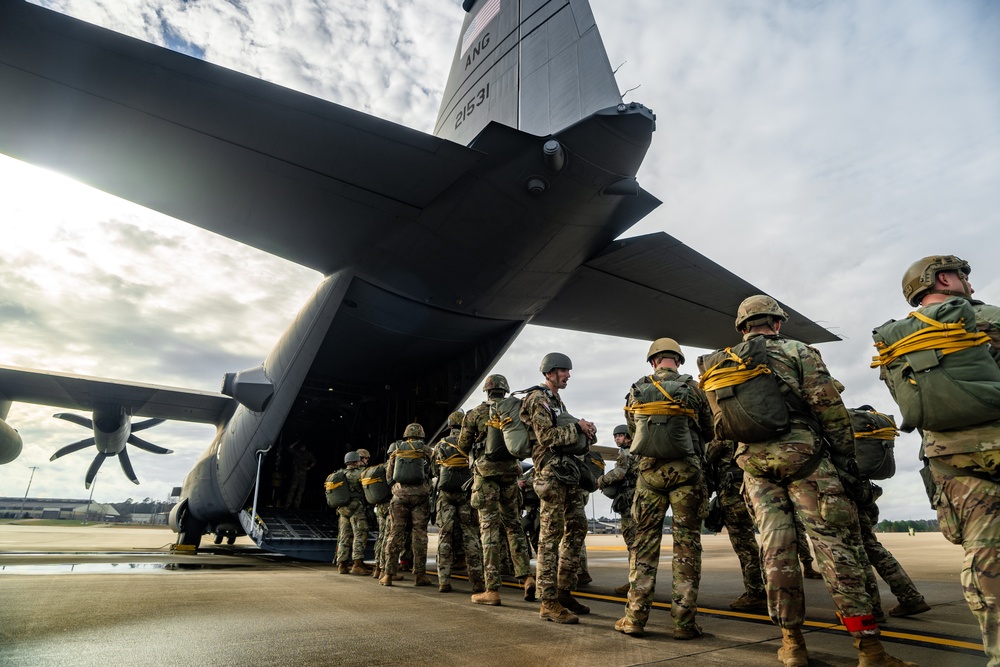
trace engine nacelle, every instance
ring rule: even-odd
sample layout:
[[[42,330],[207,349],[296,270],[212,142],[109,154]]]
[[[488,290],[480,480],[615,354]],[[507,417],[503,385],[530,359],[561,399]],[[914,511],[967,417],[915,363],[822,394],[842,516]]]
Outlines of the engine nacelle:
[[[22,451],[22,440],[20,434],[12,427],[4,421],[0,419],[0,464],[6,464],[16,459]]]
[[[274,393],[274,384],[267,375],[263,365],[235,373],[225,373],[221,393],[233,398],[253,412],[264,412]]]

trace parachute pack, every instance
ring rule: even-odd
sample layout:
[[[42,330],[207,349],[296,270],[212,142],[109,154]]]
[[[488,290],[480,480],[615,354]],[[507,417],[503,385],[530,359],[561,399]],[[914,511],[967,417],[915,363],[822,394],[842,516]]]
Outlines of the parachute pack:
[[[680,459],[697,453],[691,431],[691,420],[697,420],[696,411],[690,407],[691,387],[686,383],[692,380],[691,375],[681,375],[675,380],[658,380],[652,374],[633,384],[630,395],[633,399],[630,405],[625,405],[625,410],[633,415],[635,420],[635,434],[629,451],[631,455],[668,460]]]
[[[461,492],[464,486],[472,476],[472,472],[469,466],[469,460],[467,456],[457,449],[457,439],[453,436],[448,436],[442,440],[442,444],[438,445],[437,459],[438,467],[438,479],[437,488],[442,491],[455,492]]]
[[[346,474],[346,470],[340,470],[333,473],[327,477],[324,486],[327,503],[329,507],[334,509],[346,506],[350,503],[352,498]]]
[[[872,334],[878,354],[870,365],[880,368],[880,376],[888,387],[902,414],[901,430],[909,432],[915,428],[934,431],[943,431],[968,427],[1000,419],[1000,368],[989,353],[990,336],[977,330],[975,311],[966,299],[952,298],[912,312],[905,320],[891,320],[875,329]]]
[[[391,499],[391,492],[386,479],[386,464],[382,463],[368,468],[364,470],[361,480],[366,502],[372,505],[378,505],[387,502]]]
[[[893,417],[876,411],[870,406],[865,405],[858,408],[849,409],[852,426],[854,432],[856,457],[860,474],[869,479],[880,480],[889,479],[895,474],[894,441],[899,434]]]
[[[791,415],[779,381],[769,366],[765,336],[756,336],[731,348],[726,348],[698,358],[698,363],[702,373],[699,386],[706,392],[714,417],[716,439],[750,443],[771,440],[791,431]]]
[[[530,457],[532,452],[529,429],[520,419],[522,400],[513,394],[501,399],[491,399],[489,403],[489,415],[485,454],[490,461],[499,461],[515,459],[522,460]]]
[[[597,479],[604,474],[606,467],[605,461],[601,453],[595,450],[589,450],[583,457],[583,464],[581,467],[581,480],[580,485],[586,492],[593,492],[597,491]]]
[[[427,478],[428,461],[424,452],[422,440],[404,440],[395,442],[396,448],[394,453],[395,459],[393,470],[393,482],[405,485],[418,485],[424,483]]]

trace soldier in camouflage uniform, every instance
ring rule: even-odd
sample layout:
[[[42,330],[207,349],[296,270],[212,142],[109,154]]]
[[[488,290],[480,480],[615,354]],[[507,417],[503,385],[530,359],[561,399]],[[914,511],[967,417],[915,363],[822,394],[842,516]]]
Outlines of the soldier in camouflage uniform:
[[[628,550],[631,551],[635,536],[635,523],[630,515],[638,473],[638,458],[628,455],[632,440],[626,424],[614,427],[613,436],[616,444],[619,448],[614,469],[597,479],[599,489],[606,491],[609,487],[618,489],[613,497],[612,510],[619,514],[622,535]],[[627,583],[614,589],[617,594],[627,594],[630,585]]]
[[[471,504],[478,511],[483,554],[485,590],[471,596],[473,603],[497,606],[501,604],[500,589],[502,583],[501,566],[504,541],[509,548],[515,575],[522,585],[526,601],[534,599],[536,579],[531,575],[529,549],[520,521],[520,501],[517,481],[522,469],[515,458],[499,461],[490,460],[485,454],[485,443],[490,415],[490,403],[486,401],[469,411],[464,418],[458,442],[458,450],[473,460],[473,480]],[[491,375],[486,378],[483,390],[492,401],[502,399],[510,390],[506,378],[501,375]]]
[[[441,480],[446,468],[460,469],[466,478],[471,479],[469,468],[469,458],[458,450],[458,441],[465,413],[458,411],[449,416],[450,433],[435,445],[433,458],[438,470],[438,481],[436,515],[436,522],[439,528],[437,560],[439,592],[451,592],[451,571],[455,562],[456,541],[461,540],[464,545],[465,561],[474,592],[484,592],[483,568],[479,536],[479,527],[474,523],[473,510],[470,504],[468,489],[448,490],[441,487]]]
[[[533,488],[534,470],[532,467],[518,478],[518,486],[521,492],[521,505],[523,509],[523,514],[521,520],[521,525],[531,549],[537,556],[538,536],[540,528],[539,517],[540,501]]]
[[[943,535],[950,541],[963,546],[966,555],[961,576],[966,601],[980,625],[989,667],[1000,667],[1000,558],[1000,524],[996,520],[1000,502],[1000,421],[991,421],[980,425],[940,432],[923,430],[921,450],[935,488],[933,501]],[[909,267],[902,280],[903,294],[910,305],[921,308],[956,298],[969,300],[975,312],[977,329],[988,336],[991,356],[1000,364],[1000,308],[971,298],[974,291],[967,277],[971,271],[971,265],[957,257],[940,255],[922,258]]]
[[[384,575],[384,572],[388,549],[389,535],[391,531],[391,518],[389,512],[390,501],[374,505],[374,512],[377,520],[378,530],[378,535],[374,546],[375,556],[375,564],[372,575],[374,578],[379,579]],[[391,455],[395,448],[395,444],[391,444],[388,449],[388,454]],[[393,580],[401,580],[402,576],[397,574]]]
[[[540,500],[540,529],[536,567],[538,593],[541,600],[540,618],[570,625],[579,622],[578,615],[589,613],[590,609],[576,600],[570,591],[576,587],[580,563],[580,552],[587,529],[586,518],[582,506],[584,494],[579,487],[579,469],[574,454],[583,435],[588,443],[596,442],[596,426],[587,420],[571,418],[558,392],[566,386],[571,374],[572,364],[568,356],[560,353],[550,353],[543,358],[540,367],[546,383],[532,389],[523,400],[520,417],[532,433],[532,458],[535,465],[534,488]]]
[[[704,633],[696,621],[697,601],[701,572],[701,531],[703,519],[707,516],[708,495],[702,461],[704,441],[709,438],[713,427],[712,416],[706,397],[692,378],[679,375],[678,368],[685,356],[677,342],[666,337],[653,341],[646,358],[653,369],[653,376],[641,378],[630,390],[625,411],[629,432],[634,435],[636,428],[635,412],[642,400],[637,386],[641,383],[672,381],[686,383],[691,390],[684,407],[689,413],[683,420],[693,447],[682,458],[666,459],[641,456],[638,462],[638,480],[632,507],[632,518],[635,523],[635,537],[629,553],[630,566],[628,600],[624,617],[615,623],[615,629],[628,635],[641,636],[648,619],[654,592],[662,540],[664,519],[668,509],[672,509],[672,541],[673,545],[671,609],[674,640],[695,639]]]
[[[360,466],[361,458],[357,451],[350,451],[345,455],[346,477],[351,499],[348,505],[338,508],[338,538],[337,561],[339,565],[339,572],[357,575],[369,575],[373,572],[366,567],[363,561],[368,534],[367,510],[365,505],[361,480],[364,471]],[[353,555],[353,568],[349,565]]]
[[[719,501],[723,511],[723,520],[732,546],[738,557],[743,575],[745,592],[730,604],[732,609],[747,610],[766,608],[767,601],[760,561],[759,547],[755,535],[755,528],[750,511],[741,492],[743,472],[735,462],[736,443],[730,440],[714,440],[706,446],[706,462],[717,471]]]
[[[413,569],[416,586],[428,586],[432,584],[425,571],[428,538],[427,534],[431,488],[431,478],[434,474],[433,451],[422,441],[425,435],[422,425],[413,422],[404,429],[403,441],[390,456],[387,466],[387,479],[394,479],[397,463],[401,456],[424,460],[424,482],[412,484],[393,483],[390,505],[391,525],[387,555],[383,577],[378,582],[385,586],[391,586],[399,566],[398,558],[404,547],[406,525],[408,520],[412,520]]]
[[[739,444],[735,456],[744,473],[744,494],[753,509],[761,538],[762,563],[767,579],[768,608],[772,621],[782,628],[783,640],[777,656],[786,667],[806,667],[809,658],[801,630],[805,611],[803,585],[797,551],[797,538],[793,515],[799,514],[814,546],[825,583],[859,654],[859,667],[910,665],[887,654],[878,638],[879,629],[872,614],[872,603],[866,590],[860,545],[853,544],[858,528],[857,513],[838,476],[838,469],[856,469],[853,432],[849,414],[821,357],[814,348],[779,335],[780,328],[787,315],[771,297],[762,295],[746,298],[737,310],[736,327],[746,340],[764,335],[770,369],[787,389],[786,400],[800,404],[792,413],[792,430],[770,440]],[[815,430],[822,427],[829,445],[829,452]],[[799,406],[810,414],[798,413]]]

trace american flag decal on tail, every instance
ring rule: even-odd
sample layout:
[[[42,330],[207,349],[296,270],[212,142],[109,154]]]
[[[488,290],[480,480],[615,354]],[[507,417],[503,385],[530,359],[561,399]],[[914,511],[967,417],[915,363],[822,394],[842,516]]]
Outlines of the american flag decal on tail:
[[[478,13],[469,25],[463,37],[461,52],[463,56],[467,52],[471,45],[475,43],[479,36],[493,18],[495,18],[499,12],[500,6],[500,0],[488,0],[482,7]]]

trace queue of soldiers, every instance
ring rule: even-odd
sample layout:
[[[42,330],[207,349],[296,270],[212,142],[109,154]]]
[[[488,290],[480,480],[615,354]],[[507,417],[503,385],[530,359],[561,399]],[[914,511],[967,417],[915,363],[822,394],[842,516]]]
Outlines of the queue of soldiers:
[[[587,463],[596,439],[596,425],[569,414],[560,394],[570,380],[572,363],[564,353],[549,353],[539,367],[545,381],[513,398],[503,375],[489,375],[483,388],[488,399],[468,413],[449,417],[450,432],[431,449],[420,424],[411,424],[391,449],[384,476],[392,490],[375,506],[380,525],[373,576],[392,587],[411,530],[413,585],[431,585],[425,569],[432,485],[437,484],[435,512],[440,531],[437,566],[439,591],[448,593],[459,538],[476,604],[501,605],[501,565],[506,558],[528,601],[539,599],[541,619],[572,625],[591,610],[571,594],[585,576],[586,497],[598,488],[613,499],[629,554],[629,581],[615,590],[628,596],[624,615],[613,627],[626,635],[641,636],[649,619],[667,510],[672,513],[671,612],[674,639],[691,640],[703,635],[697,619],[703,521],[724,525],[743,569],[745,591],[730,604],[735,610],[765,609],[783,634],[778,659],[786,667],[805,667],[809,660],[802,629],[805,619],[804,576],[823,579],[864,667],[911,665],[888,654],[879,639],[883,613],[875,571],[887,582],[898,603],[887,614],[905,617],[931,609],[900,565],[875,537],[880,489],[873,481],[894,473],[891,456],[871,462],[867,451],[885,451],[899,432],[892,418],[866,406],[849,411],[841,397],[844,388],[831,374],[815,348],[780,335],[787,315],[775,300],[763,295],[745,299],[734,320],[743,342],[697,359],[701,380],[680,372],[687,359],[679,343],[667,337],[652,342],[646,358],[652,372],[633,383],[626,398],[625,423],[613,431],[620,452],[614,469],[602,475]],[[990,667],[1000,667],[1000,622],[996,552],[1000,531],[992,520],[1000,493],[1000,309],[972,299],[969,264],[952,255],[919,259],[903,275],[903,295],[917,310],[905,320],[889,322],[875,330],[877,367],[903,413],[902,430],[920,430],[924,480],[945,537],[967,550],[962,582],[968,605],[979,622]],[[339,509],[342,541],[337,556],[341,572],[370,573],[362,561],[366,526],[355,518],[367,451],[345,456],[346,478],[355,498]],[[536,568],[530,568],[529,528],[537,525]],[[531,457],[533,469],[523,474],[519,460]],[[929,370],[948,366],[945,379]],[[814,570],[807,534],[819,569]]]

